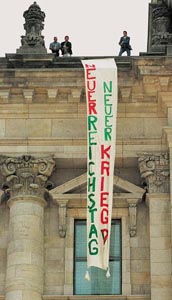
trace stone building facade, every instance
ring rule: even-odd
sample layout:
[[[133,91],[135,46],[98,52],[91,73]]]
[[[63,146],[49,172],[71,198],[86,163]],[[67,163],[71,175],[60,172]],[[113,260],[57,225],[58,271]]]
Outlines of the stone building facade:
[[[113,207],[112,218],[121,222],[121,293],[117,295],[76,295],[74,287],[76,272],[74,267],[75,251],[75,220],[86,220],[87,151],[86,122],[86,107],[84,73],[80,58],[59,58],[54,61],[51,54],[39,55],[8,55],[0,60],[0,171],[1,193],[0,216],[0,300],[76,300],[90,299],[147,300],[172,300],[172,251],[171,240],[172,234],[171,191],[171,183],[172,115],[172,57],[115,57],[118,70],[118,104],[116,150]]]

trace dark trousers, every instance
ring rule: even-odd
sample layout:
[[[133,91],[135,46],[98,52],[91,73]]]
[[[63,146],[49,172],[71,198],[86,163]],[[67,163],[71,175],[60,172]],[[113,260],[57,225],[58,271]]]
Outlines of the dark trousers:
[[[123,48],[121,47],[119,52],[119,56],[120,56],[126,51],[127,52],[127,56],[130,56],[131,52],[129,48]]]
[[[58,55],[59,57],[59,50],[52,50],[52,53],[55,53],[57,57]]]

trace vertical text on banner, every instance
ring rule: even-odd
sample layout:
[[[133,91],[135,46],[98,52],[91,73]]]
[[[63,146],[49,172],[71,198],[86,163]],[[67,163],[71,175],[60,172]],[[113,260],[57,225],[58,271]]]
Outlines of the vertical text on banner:
[[[117,68],[114,59],[92,59],[88,60],[81,60],[84,67],[87,105],[87,267],[95,266],[105,270],[109,268],[110,234],[111,228],[112,204],[113,198],[113,182],[116,140],[116,122],[117,100]]]

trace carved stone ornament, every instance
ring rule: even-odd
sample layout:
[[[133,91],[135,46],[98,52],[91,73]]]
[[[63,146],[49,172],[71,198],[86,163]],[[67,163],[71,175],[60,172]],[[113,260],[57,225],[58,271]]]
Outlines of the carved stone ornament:
[[[55,166],[55,161],[51,158],[35,158],[28,155],[24,155],[20,157],[8,157],[0,156],[0,167],[1,173],[6,179],[5,184],[4,182],[3,188],[7,194],[11,197],[32,195],[43,198],[45,197],[46,192],[48,192],[47,188],[48,184],[48,178],[52,173]]]
[[[137,229],[137,205],[139,201],[139,199],[135,200],[137,199],[128,199],[127,201],[129,205],[129,229],[130,237],[135,237]]]
[[[147,189],[149,193],[168,193],[169,191],[170,178],[169,163],[169,155],[168,153],[158,154],[154,154],[142,153],[144,154],[140,154],[140,156],[138,160],[141,176],[144,182],[143,182]]]
[[[172,39],[171,24],[172,13],[171,9],[169,9],[165,3],[164,4],[156,5],[152,10],[152,45],[165,45],[170,44],[172,43]]]
[[[63,199],[62,201],[62,199],[58,199],[58,196],[54,198],[56,202],[58,205],[58,215],[59,219],[58,217],[59,227],[58,225],[59,229],[59,235],[62,239],[63,238],[66,236],[67,225],[66,223],[67,219],[66,215],[67,211],[67,208],[68,200]]]
[[[35,1],[29,8],[28,10],[24,12],[23,16],[25,20],[24,28],[26,32],[26,35],[22,36],[21,39],[21,44],[22,44],[21,48],[17,50],[17,53],[21,54],[40,53],[47,53],[46,48],[45,50],[44,36],[41,35],[41,31],[43,30],[44,26],[43,22],[44,22],[45,17],[45,13],[41,11],[41,10],[37,3]]]

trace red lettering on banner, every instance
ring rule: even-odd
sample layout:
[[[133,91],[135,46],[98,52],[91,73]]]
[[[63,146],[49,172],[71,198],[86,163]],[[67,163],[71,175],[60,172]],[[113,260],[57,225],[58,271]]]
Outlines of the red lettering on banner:
[[[96,102],[89,102],[88,105],[89,115],[96,114],[97,114],[96,107]]]
[[[106,241],[108,238],[109,233],[108,235],[108,229],[102,229],[101,231],[103,239],[104,245]]]
[[[94,64],[92,65],[85,64],[87,65],[85,65],[86,69],[86,78],[89,80],[97,78],[94,76],[92,76],[91,71],[97,70],[96,69],[96,68]]]
[[[102,207],[106,206],[104,207],[108,207],[108,203],[104,202],[109,200],[107,198],[109,194],[109,192],[102,192],[100,195],[100,206]]]
[[[89,90],[89,87],[88,90],[87,94],[88,98],[88,101],[96,101],[95,97],[94,99],[93,96],[94,92],[95,94],[95,90]],[[87,84],[88,86],[88,82],[89,82],[88,80]]]
[[[90,92],[91,93],[95,93],[96,83],[96,81],[94,80],[89,81],[88,79],[87,84],[87,88]]]
[[[108,224],[108,216],[109,210],[107,208],[103,208],[101,211],[100,220],[101,218],[101,223],[104,224]]]
[[[101,175],[105,175],[109,176],[110,172],[110,162],[108,161],[101,161]]]
[[[96,70],[96,68],[95,64],[90,64],[92,65],[85,64],[86,69],[95,70]]]
[[[103,177],[101,177],[100,186],[100,190],[103,191],[105,187],[105,178]]]
[[[108,152],[110,151],[111,147],[111,145],[106,148],[105,149],[105,145],[101,145],[101,159],[105,159],[105,155],[106,157],[106,158],[110,159],[110,154]]]

